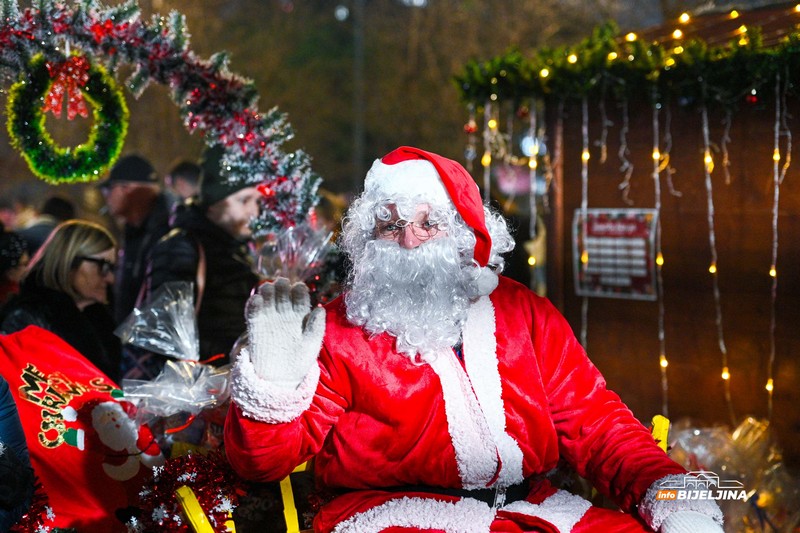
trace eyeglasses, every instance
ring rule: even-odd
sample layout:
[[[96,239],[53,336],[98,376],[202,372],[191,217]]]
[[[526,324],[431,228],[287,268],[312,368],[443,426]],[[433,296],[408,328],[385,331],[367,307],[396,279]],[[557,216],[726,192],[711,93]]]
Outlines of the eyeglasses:
[[[429,239],[437,235],[440,229],[438,223],[428,220],[418,222],[400,219],[381,223],[379,222],[376,230],[379,237],[383,239],[396,239],[402,230],[409,229],[417,239],[424,241]]]
[[[105,276],[114,271],[116,267],[115,263],[105,259],[85,256],[80,256],[77,258],[81,261],[86,261],[91,262],[98,265],[99,272],[101,276]]]

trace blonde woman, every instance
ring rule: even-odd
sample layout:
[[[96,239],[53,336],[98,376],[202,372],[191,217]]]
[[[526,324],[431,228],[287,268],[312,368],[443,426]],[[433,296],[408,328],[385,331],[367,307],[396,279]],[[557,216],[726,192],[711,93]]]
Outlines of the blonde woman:
[[[34,325],[55,333],[88,359],[114,381],[118,381],[120,370],[120,347],[118,339],[113,335],[114,323],[107,308],[109,288],[113,283],[117,249],[115,240],[105,228],[87,221],[71,220],[58,225],[33,258],[21,284],[20,292],[2,309],[0,329],[4,333],[11,333]]]

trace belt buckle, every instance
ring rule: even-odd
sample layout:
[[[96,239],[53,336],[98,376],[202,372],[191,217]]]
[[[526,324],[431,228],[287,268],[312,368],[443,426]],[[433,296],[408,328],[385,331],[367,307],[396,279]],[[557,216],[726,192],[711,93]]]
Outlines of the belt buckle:
[[[493,509],[497,510],[504,505],[506,498],[507,487],[495,487],[495,493]]]

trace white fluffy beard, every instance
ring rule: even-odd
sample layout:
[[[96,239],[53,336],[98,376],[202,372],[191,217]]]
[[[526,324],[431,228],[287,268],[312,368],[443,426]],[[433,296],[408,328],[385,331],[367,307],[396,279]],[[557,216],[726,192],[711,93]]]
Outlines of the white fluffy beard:
[[[424,359],[436,350],[453,346],[459,342],[468,309],[471,277],[463,266],[454,239],[444,236],[410,249],[401,248],[395,241],[377,240],[368,241],[359,257],[351,258],[354,265],[345,299],[348,319],[353,323],[364,327],[368,333],[374,335],[387,332],[396,338],[397,350],[409,356],[414,363]]]

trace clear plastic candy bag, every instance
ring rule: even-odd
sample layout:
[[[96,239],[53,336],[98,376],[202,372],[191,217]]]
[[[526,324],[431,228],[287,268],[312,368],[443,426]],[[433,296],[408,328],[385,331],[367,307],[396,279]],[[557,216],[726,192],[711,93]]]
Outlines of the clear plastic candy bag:
[[[114,332],[121,340],[123,344],[131,344],[146,350],[182,360],[199,361],[199,341],[194,306],[194,284],[190,282],[168,282],[159,287],[144,303],[140,308],[136,308],[118,327]]]
[[[268,234],[259,244],[257,255],[257,264],[259,273],[270,281],[280,277],[286,277],[292,282],[307,281],[321,268],[328,253],[333,247],[331,240],[333,232],[325,228],[314,228],[307,222],[285,228],[275,233]]]
[[[156,378],[150,381],[123,379],[122,386],[125,399],[137,406],[136,423],[149,425],[163,453],[170,458],[199,449],[218,449],[222,444],[222,430],[230,396],[230,366],[217,367],[189,361],[177,361],[169,360]]]
[[[151,381],[124,379],[122,383],[125,399],[137,405],[137,416],[143,424],[155,417],[167,417],[180,413],[198,414],[205,409],[212,408],[225,402],[229,396],[229,366],[217,367],[185,361],[167,361],[161,373]]]

